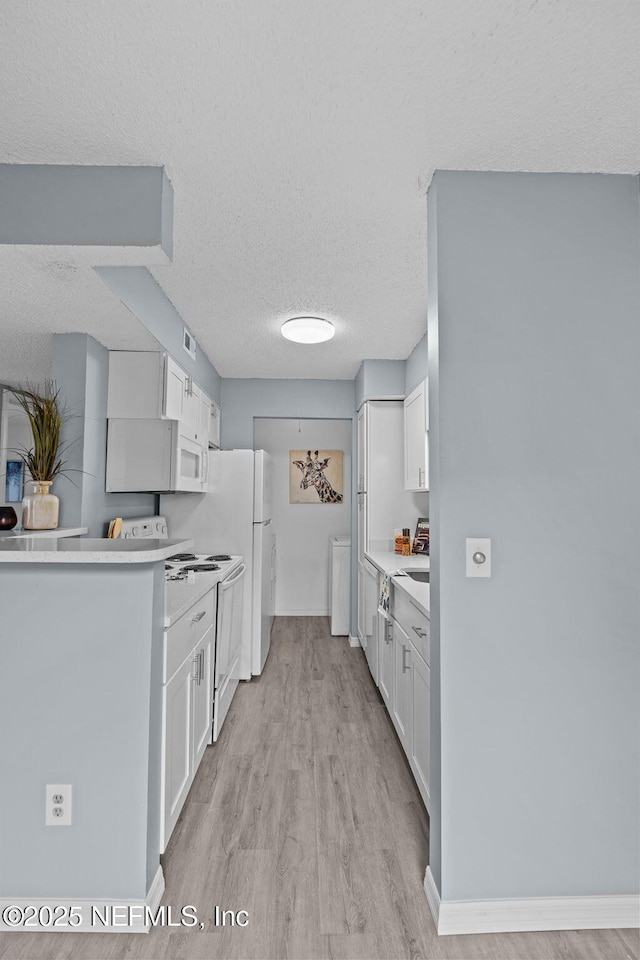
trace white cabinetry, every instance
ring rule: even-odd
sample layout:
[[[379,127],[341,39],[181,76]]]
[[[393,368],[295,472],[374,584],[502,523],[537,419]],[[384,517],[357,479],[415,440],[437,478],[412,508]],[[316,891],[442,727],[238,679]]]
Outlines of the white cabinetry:
[[[393,623],[378,613],[378,686],[384,702],[391,715],[392,709],[394,680],[395,680],[394,660]]]
[[[220,410],[203,389],[196,384],[191,376],[170,356],[157,351],[110,351],[107,414],[108,419],[164,419],[178,421],[181,435],[191,438],[206,448],[210,443],[219,448],[220,432]]]
[[[380,688],[412,770],[417,785],[426,807],[430,809],[429,765],[430,747],[430,674],[429,619],[411,601],[406,593],[394,585],[392,589],[391,606],[392,619],[389,624],[388,633],[392,642],[381,645],[381,670],[385,675],[385,689],[390,682],[391,696],[388,700],[380,683]],[[390,665],[386,659],[390,653],[389,648],[393,649],[393,661]]]
[[[394,680],[391,716],[399,738],[406,753],[409,754],[411,743],[411,723],[413,714],[411,699],[411,646],[409,638],[403,627],[396,620],[391,621],[394,651]]]
[[[406,490],[419,491],[429,490],[428,471],[428,381],[424,380],[404,401],[404,486]]]
[[[365,654],[374,683],[378,684],[378,634],[377,623],[378,619],[377,612],[379,591],[378,586],[378,570],[365,558],[363,565],[363,570],[365,579],[364,590],[364,644]]]
[[[161,853],[165,850],[206,747],[211,742],[212,728],[213,673],[216,609],[216,587],[198,601],[171,627],[165,631],[164,642],[161,792]]]
[[[185,400],[188,379],[186,373],[168,354],[164,359],[163,403],[162,410],[164,418],[176,420],[183,424],[185,417]],[[122,356],[122,354],[111,354],[110,359],[110,373],[114,357]]]

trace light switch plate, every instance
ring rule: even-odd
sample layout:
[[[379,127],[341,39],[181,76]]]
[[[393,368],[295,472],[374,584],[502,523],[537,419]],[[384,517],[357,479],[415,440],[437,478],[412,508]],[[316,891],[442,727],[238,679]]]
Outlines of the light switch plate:
[[[490,538],[466,538],[466,577],[479,577],[486,578],[491,577],[491,542]],[[474,559],[474,554],[483,554],[485,558],[484,562],[477,563]]]

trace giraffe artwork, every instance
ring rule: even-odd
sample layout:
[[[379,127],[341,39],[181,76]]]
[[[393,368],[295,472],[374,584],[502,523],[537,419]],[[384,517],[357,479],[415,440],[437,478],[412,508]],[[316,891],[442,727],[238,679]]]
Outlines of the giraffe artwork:
[[[343,452],[335,450],[292,450],[290,454],[290,502],[301,504],[343,504]]]

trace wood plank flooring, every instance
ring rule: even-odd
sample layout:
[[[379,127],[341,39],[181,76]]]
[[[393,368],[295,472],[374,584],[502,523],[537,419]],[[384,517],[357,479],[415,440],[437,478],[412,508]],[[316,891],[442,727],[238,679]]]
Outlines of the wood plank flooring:
[[[331,638],[326,618],[277,618],[270,656],[262,677],[240,685],[218,743],[208,748],[163,862],[167,887],[163,903],[172,905],[175,915],[184,904],[194,904],[206,929],[157,929],[148,934],[3,934],[0,955],[3,959],[134,960],[145,958],[207,958],[367,960],[378,958],[428,958],[432,960],[637,960],[638,931],[592,931],[437,937],[421,884],[428,859],[429,822],[402,751],[361,650],[348,648],[345,638]],[[212,922],[215,907],[249,911],[249,926],[216,928]]]

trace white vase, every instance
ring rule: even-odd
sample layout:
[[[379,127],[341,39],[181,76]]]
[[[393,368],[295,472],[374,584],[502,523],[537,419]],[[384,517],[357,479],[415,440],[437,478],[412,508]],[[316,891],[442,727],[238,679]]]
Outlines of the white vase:
[[[57,496],[50,493],[49,489],[52,485],[52,481],[33,481],[34,492],[25,496],[22,502],[23,511],[22,516],[22,525],[24,529],[37,530],[55,529],[58,525],[59,501]]]

